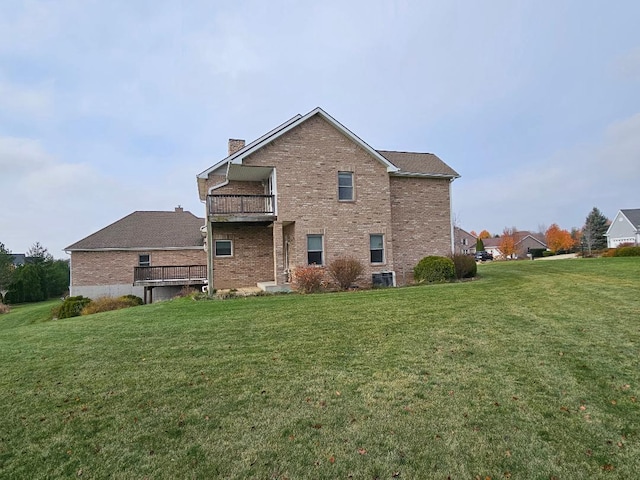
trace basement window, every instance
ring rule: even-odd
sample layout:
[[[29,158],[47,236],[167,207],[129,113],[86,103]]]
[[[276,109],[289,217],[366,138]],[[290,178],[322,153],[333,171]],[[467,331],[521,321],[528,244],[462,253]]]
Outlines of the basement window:
[[[215,257],[229,257],[233,255],[232,240],[215,240]]]

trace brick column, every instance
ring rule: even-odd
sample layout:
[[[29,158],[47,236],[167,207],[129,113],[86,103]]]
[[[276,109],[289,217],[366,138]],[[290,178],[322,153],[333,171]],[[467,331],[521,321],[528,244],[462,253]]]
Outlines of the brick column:
[[[213,225],[211,221],[207,218],[207,267],[208,289],[208,295],[211,296],[213,295],[214,287],[214,257],[215,247],[213,239]]]
[[[273,223],[272,233],[273,237],[273,249],[274,271],[274,279],[277,285],[282,285],[286,283],[286,275],[284,271],[284,252],[283,229],[283,225],[281,221],[277,221]]]

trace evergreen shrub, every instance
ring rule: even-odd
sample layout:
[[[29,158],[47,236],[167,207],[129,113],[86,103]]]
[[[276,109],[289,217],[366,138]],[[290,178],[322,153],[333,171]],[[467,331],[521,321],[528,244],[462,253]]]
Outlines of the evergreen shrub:
[[[63,302],[63,303],[53,308],[51,312],[51,317],[61,319],[75,317],[81,315],[82,311],[92,300],[82,296],[76,296],[72,297],[67,297]]]
[[[455,278],[456,275],[454,262],[450,258],[438,256],[427,256],[420,260],[414,268],[414,281],[417,283],[428,283],[449,281]]]

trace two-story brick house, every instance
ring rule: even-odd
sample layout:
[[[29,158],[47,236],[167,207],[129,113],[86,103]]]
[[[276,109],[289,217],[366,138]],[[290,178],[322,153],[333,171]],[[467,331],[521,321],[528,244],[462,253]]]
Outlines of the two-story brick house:
[[[228,156],[197,175],[199,195],[206,206],[208,283],[213,288],[228,288],[260,284],[263,288],[280,289],[288,287],[291,271],[301,265],[326,265],[336,258],[350,256],[365,264],[366,282],[383,277],[401,285],[411,281],[413,266],[426,255],[449,255],[453,248],[451,213],[451,182],[460,175],[433,154],[375,150],[319,107],[304,115],[297,115],[249,144],[241,140],[230,140]]]

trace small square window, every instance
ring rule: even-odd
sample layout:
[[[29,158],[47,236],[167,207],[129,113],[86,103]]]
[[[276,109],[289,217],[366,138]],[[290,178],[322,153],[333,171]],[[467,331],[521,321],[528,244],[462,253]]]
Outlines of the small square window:
[[[150,255],[148,254],[140,254],[139,257],[139,266],[142,267],[149,267],[150,265]]]
[[[308,265],[323,265],[323,235],[307,235],[307,245]]]
[[[341,201],[354,201],[353,172],[338,172],[338,199]]]
[[[233,255],[232,242],[231,240],[215,240],[215,257],[227,257]]]
[[[379,234],[371,234],[370,237],[370,259],[371,263],[384,263],[384,239],[383,235]]]

